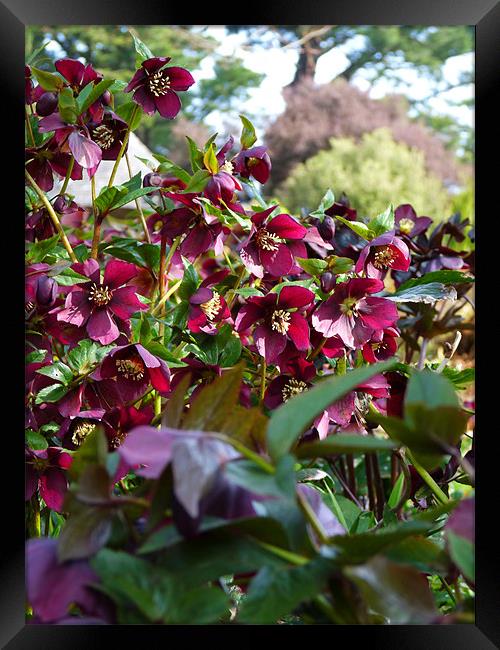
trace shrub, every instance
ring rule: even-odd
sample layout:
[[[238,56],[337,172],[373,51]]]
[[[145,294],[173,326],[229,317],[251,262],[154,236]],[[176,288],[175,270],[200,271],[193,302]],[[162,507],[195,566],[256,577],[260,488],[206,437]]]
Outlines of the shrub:
[[[365,134],[359,144],[348,138],[331,138],[329,149],[318,153],[304,163],[297,166],[287,180],[277,190],[277,195],[291,211],[297,211],[303,206],[310,210],[318,205],[327,187],[331,187],[336,194],[347,193],[352,204],[361,214],[373,216],[383,211],[389,203],[411,203],[420,214],[426,214],[438,220],[444,216],[449,206],[450,200],[439,179],[426,171],[423,153],[394,141],[388,129],[378,129],[372,133]]]

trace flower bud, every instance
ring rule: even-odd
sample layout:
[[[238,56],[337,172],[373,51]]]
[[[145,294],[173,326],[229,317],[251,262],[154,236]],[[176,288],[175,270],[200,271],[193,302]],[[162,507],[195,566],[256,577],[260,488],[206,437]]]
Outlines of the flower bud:
[[[335,223],[332,217],[326,216],[323,221],[318,224],[317,228],[320,235],[326,242],[331,242],[335,234]]]
[[[335,286],[336,282],[336,275],[328,271],[327,271],[322,274],[320,278],[321,288],[324,293],[330,293]]]
[[[66,207],[67,207],[68,203],[64,196],[60,195],[56,199],[53,205],[55,211],[59,213],[62,213]]]
[[[58,283],[52,278],[44,275],[40,275],[37,280],[36,293],[36,301],[41,306],[48,307],[53,305],[57,297],[58,291]]]
[[[152,172],[145,175],[143,179],[143,187],[162,187],[162,178],[160,174]]]
[[[52,92],[44,92],[36,104],[36,113],[40,116],[45,117],[50,115],[56,110],[58,103],[58,97],[56,93]]]

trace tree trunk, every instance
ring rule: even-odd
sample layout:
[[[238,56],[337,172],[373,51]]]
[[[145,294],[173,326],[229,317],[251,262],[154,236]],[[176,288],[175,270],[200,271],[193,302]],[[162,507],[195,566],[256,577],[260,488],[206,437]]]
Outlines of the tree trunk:
[[[322,52],[321,48],[319,46],[319,40],[315,38],[311,38],[310,40],[301,45],[295,75],[293,81],[288,85],[292,86],[298,84],[304,79],[308,79],[313,80],[315,74],[317,61]]]

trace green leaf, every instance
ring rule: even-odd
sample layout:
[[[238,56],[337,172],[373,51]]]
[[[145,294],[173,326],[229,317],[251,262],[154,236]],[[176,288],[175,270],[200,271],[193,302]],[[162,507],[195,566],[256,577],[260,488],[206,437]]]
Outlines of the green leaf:
[[[47,376],[63,384],[63,385],[67,385],[73,378],[73,373],[71,369],[65,364],[61,362],[57,362],[52,365],[43,367],[35,371],[39,374]]]
[[[106,462],[108,451],[108,445],[107,438],[101,426],[96,426],[96,428],[88,434],[81,445],[73,456],[73,461],[69,470],[69,474],[72,479],[78,480],[88,465],[99,465],[106,466]]]
[[[427,573],[447,573],[449,569],[449,561],[446,554],[440,546],[426,537],[421,536],[409,537],[383,551],[384,556],[393,562],[412,566],[421,571]]]
[[[476,282],[474,278],[463,273],[463,272],[451,270],[432,271],[419,278],[411,278],[399,286],[399,291],[408,289],[413,287],[437,282],[444,285]]]
[[[145,267],[154,271],[158,270],[160,258],[160,248],[158,244],[152,244],[140,242],[134,239],[128,238],[113,238],[110,243],[105,245],[102,249],[103,252],[119,259],[133,263],[141,267]]]
[[[79,113],[76,101],[70,88],[63,88],[59,94],[58,103],[58,109],[62,120],[68,124],[74,124],[76,121]]]
[[[328,270],[335,274],[341,274],[349,272],[352,268],[354,264],[353,259],[332,255],[328,257]]]
[[[317,416],[326,408],[365,381],[377,374],[390,369],[394,361],[385,362],[359,368],[341,376],[335,376],[321,381],[311,389],[294,397],[273,412],[270,420],[267,434],[268,448],[273,459],[277,459],[288,452],[299,437]]]
[[[198,287],[199,277],[193,265],[189,262],[187,260],[183,260],[185,269],[182,281],[176,293],[184,300],[188,300],[195,292]]]
[[[315,277],[320,275],[327,269],[328,265],[327,261],[322,259],[310,258],[295,258],[300,267],[307,273]]]
[[[47,350],[41,349],[43,350],[35,350],[27,355],[26,354],[25,360],[25,364],[27,365],[33,363],[38,363],[43,362],[47,354]]]
[[[474,383],[475,379],[475,368],[466,368],[461,370],[447,366],[445,366],[441,374],[452,382],[456,389],[464,389],[468,387],[471,383]]]
[[[81,91],[76,100],[79,116],[83,113],[98,99],[105,93],[114,82],[112,79],[104,79],[95,85],[89,84]]]
[[[153,193],[151,192],[157,191],[157,188],[151,187],[143,187],[127,193],[122,196],[117,196],[111,207],[115,210],[127,204],[132,202],[141,197]]]
[[[242,349],[241,339],[233,334],[234,331],[229,324],[223,324],[215,338],[218,348],[218,364],[223,368],[234,366],[240,360]]]
[[[132,131],[136,130],[140,124],[143,115],[136,102],[131,101],[123,104],[118,107],[115,112],[127,123]]]
[[[194,173],[202,168],[203,160],[203,154],[200,150],[197,145],[190,137],[186,135],[186,137],[188,144],[190,158],[191,168]]]
[[[207,150],[204,155],[203,160],[204,165],[207,170],[212,174],[216,174],[219,170],[219,164],[216,155],[215,149],[215,145],[213,143]]]
[[[45,403],[53,403],[59,401],[68,391],[67,387],[59,383],[53,384],[42,389],[38,393],[36,397],[35,404],[37,405]]]
[[[204,189],[208,182],[211,176],[209,171],[205,169],[198,169],[190,179],[189,182],[183,192],[200,192]]]
[[[457,566],[466,578],[474,583],[475,577],[475,561],[474,546],[472,542],[464,537],[458,535],[450,530],[447,530],[447,538],[450,555]]]
[[[318,458],[328,456],[335,454],[356,453],[368,453],[391,450],[398,447],[393,441],[373,436],[368,436],[353,434],[337,434],[317,442],[307,443],[299,446],[294,453],[299,458]]]
[[[394,230],[395,225],[394,210],[393,206],[391,203],[386,210],[382,213],[375,217],[369,222],[368,226],[375,234],[375,236],[379,236],[383,234],[388,231]]]
[[[344,571],[356,584],[359,588],[371,610],[383,616],[387,624],[431,623],[437,615],[433,597],[426,577],[412,567],[405,567],[391,562],[384,558],[375,558],[364,566],[348,568]]]
[[[335,197],[333,191],[329,188],[321,200],[321,201],[316,211],[310,213],[312,217],[317,217],[322,221],[325,216],[325,212],[334,205],[335,201]]]
[[[403,490],[405,485],[405,478],[403,473],[400,473],[391,491],[391,493],[387,502],[390,508],[394,508],[399,502],[403,494]]]
[[[164,621],[168,624],[200,625],[213,623],[217,623],[221,617],[229,611],[230,607],[229,596],[221,588],[214,586],[204,585],[186,592],[182,589],[176,589],[172,601],[165,614]]]
[[[242,131],[240,138],[240,142],[243,149],[247,149],[251,147],[256,142],[257,138],[254,126],[245,116],[239,115],[241,121],[243,126]]]
[[[97,507],[83,507],[69,517],[58,539],[58,558],[60,562],[85,558],[91,556],[106,544],[111,533],[111,529],[113,513],[109,508]]]
[[[375,234],[370,228],[369,226],[362,222],[354,221],[350,221],[342,217],[335,215],[336,220],[337,219],[352,230],[357,234],[364,239],[369,241],[374,238]]]
[[[405,397],[405,408],[411,404],[420,404],[424,405],[428,408],[432,408],[442,406],[450,406],[458,408],[460,403],[452,384],[447,378],[439,374],[426,369],[421,371],[414,370],[411,375],[408,384]]]
[[[312,599],[323,587],[331,571],[329,564],[321,558],[316,559],[304,565],[288,569],[266,566],[261,569],[251,583],[238,615],[238,622],[250,624],[269,624],[274,623],[285,615],[291,613],[303,602]]]
[[[32,244],[29,249],[27,255],[27,261],[34,264],[37,263],[42,262],[49,253],[55,249],[58,244],[60,235],[56,234],[51,237]]]
[[[47,91],[56,91],[61,90],[64,86],[64,80],[58,74],[50,73],[32,66],[31,65],[31,70],[33,75],[43,89]]]
[[[179,359],[168,350],[165,346],[158,342],[150,341],[146,343],[142,343],[147,350],[152,354],[162,359],[167,363],[169,367],[174,367],[178,368],[187,366],[187,364]]]
[[[31,429],[27,429],[25,433],[25,441],[27,445],[30,449],[37,450],[43,450],[48,447],[48,443],[45,437],[41,434]]]
[[[384,298],[397,302],[418,302],[432,304],[440,300],[456,300],[457,293],[454,287],[435,282],[423,284],[404,289],[399,288],[395,293],[387,295],[383,295]]]
[[[136,62],[136,66],[139,67],[141,63],[145,60],[149,59],[154,58],[154,55],[144,42],[139,38],[135,31],[136,30],[129,29],[129,33],[132,35],[135,49],[137,53]]]

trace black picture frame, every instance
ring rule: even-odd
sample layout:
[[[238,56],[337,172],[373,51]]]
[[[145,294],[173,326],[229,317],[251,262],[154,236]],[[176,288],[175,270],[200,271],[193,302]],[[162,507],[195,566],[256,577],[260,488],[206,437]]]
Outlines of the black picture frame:
[[[240,23],[235,20],[238,7],[211,3],[190,8],[152,0],[64,0],[3,0],[0,4],[0,29],[3,54],[1,67],[2,85],[2,157],[9,156],[9,171],[0,177],[4,193],[2,216],[8,220],[8,243],[2,249],[3,288],[8,287],[8,306],[2,314],[3,339],[2,356],[9,370],[7,391],[2,394],[4,425],[2,510],[0,516],[4,549],[0,557],[0,643],[10,650],[116,647],[122,634],[128,647],[157,648],[161,643],[234,642],[243,637],[250,642],[265,639],[270,645],[282,636],[309,644],[318,632],[325,632],[336,645],[347,643],[373,648],[480,650],[500,647],[500,564],[494,525],[498,453],[498,425],[487,418],[498,401],[496,381],[483,376],[476,382],[478,435],[476,457],[478,475],[476,525],[477,529],[476,555],[477,596],[476,625],[390,626],[343,626],[334,628],[319,626],[238,626],[82,626],[24,625],[24,528],[22,491],[24,456],[21,430],[24,417],[23,375],[24,361],[23,306],[21,302],[24,291],[22,200],[24,183],[20,172],[24,129],[21,103],[24,99],[23,78],[25,24],[205,24],[205,18],[215,25],[234,20],[236,24],[279,24],[476,25],[476,168],[476,210],[481,226],[477,243],[480,288],[476,295],[478,339],[477,366],[492,366],[498,335],[498,320],[492,319],[491,307],[496,298],[494,283],[487,288],[486,262],[498,259],[495,243],[499,227],[494,223],[489,229],[487,218],[498,221],[495,190],[498,183],[498,94],[500,62],[500,3],[496,0],[366,0],[297,2],[287,0],[245,2]],[[9,465],[14,469],[11,480],[5,477]],[[3,262],[4,253],[13,257],[9,262]]]

